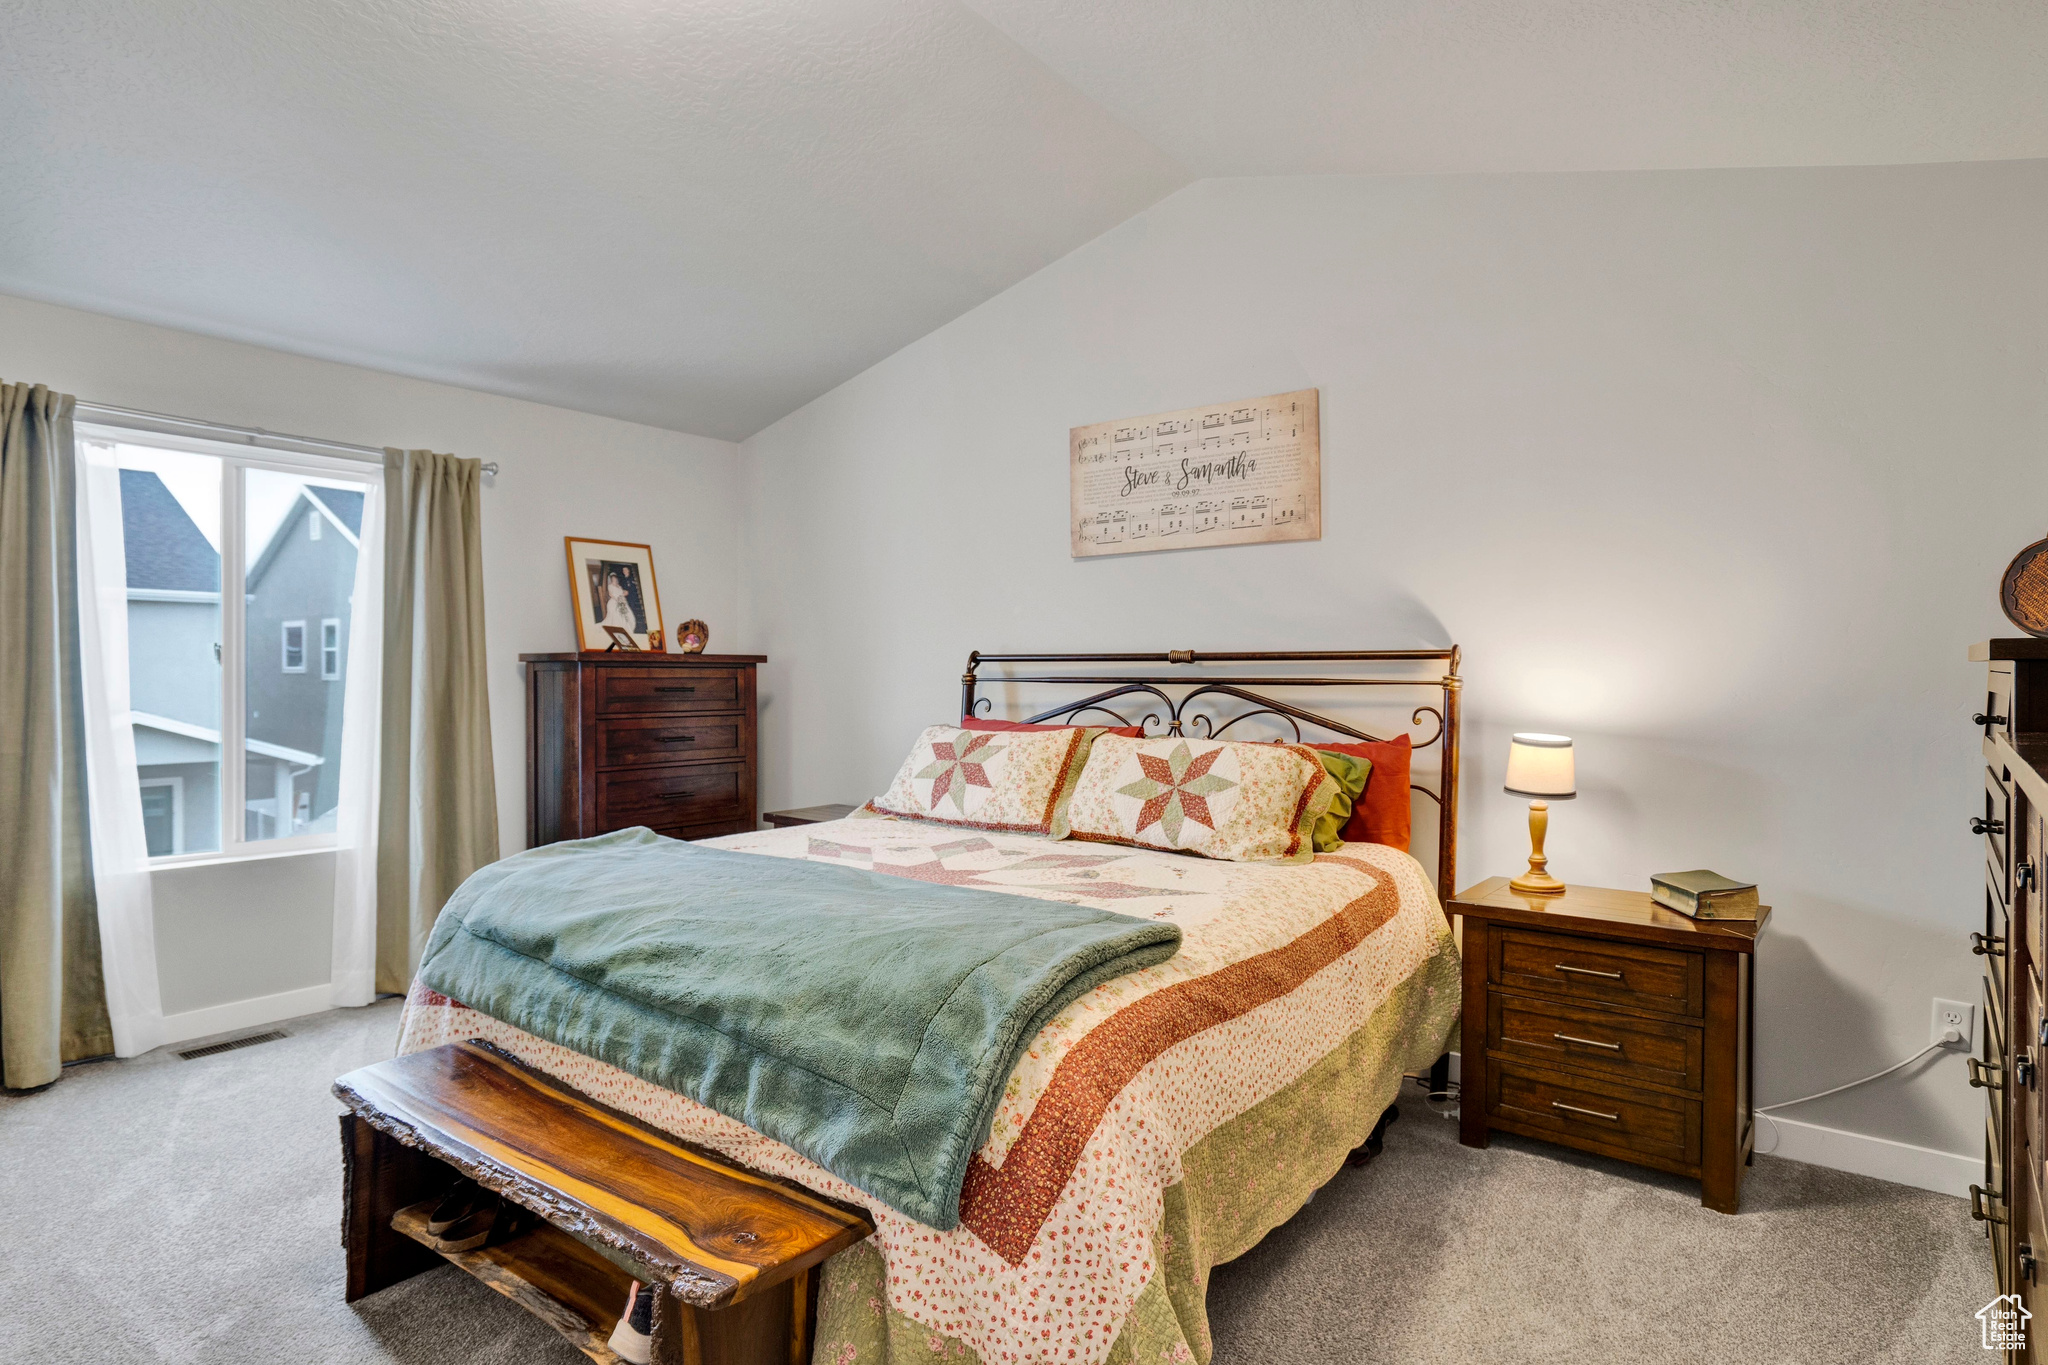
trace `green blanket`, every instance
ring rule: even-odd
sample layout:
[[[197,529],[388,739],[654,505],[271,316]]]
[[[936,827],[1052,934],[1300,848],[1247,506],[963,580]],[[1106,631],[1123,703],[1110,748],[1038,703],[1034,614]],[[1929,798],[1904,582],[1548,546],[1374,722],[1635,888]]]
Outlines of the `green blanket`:
[[[1079,906],[990,891],[912,881],[843,866],[705,848],[634,829],[525,851],[477,871],[451,897],[434,928],[418,975],[428,987],[512,1025],[686,1095],[781,1142],[903,1213],[940,1230],[955,1227],[967,1164],[983,1142],[1016,1057],[1058,1010],[1100,982],[1171,958],[1181,939],[1177,926]]]

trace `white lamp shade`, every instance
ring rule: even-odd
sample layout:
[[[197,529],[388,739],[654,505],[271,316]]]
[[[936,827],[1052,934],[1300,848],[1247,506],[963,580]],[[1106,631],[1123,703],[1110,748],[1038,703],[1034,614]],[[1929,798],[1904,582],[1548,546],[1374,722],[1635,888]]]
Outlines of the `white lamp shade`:
[[[1542,799],[1571,799],[1576,796],[1574,753],[1571,739],[1565,736],[1537,733],[1515,733],[1512,739],[1504,787],[1509,794]]]

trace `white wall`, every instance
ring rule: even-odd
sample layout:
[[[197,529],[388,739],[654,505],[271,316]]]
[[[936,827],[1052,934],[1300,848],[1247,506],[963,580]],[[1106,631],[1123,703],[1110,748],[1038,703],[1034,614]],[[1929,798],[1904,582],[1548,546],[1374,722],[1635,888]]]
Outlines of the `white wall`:
[[[1970,641],[2007,632],[1994,602],[1998,572],[2047,515],[2048,162],[1894,168],[1530,176],[1215,180],[1188,188],[743,443],[744,542],[739,635],[765,654],[764,806],[862,798],[880,789],[918,726],[957,713],[957,677],[968,649],[1379,647],[1460,642],[1469,680],[1462,883],[1521,867],[1526,809],[1498,789],[1510,729],[1560,730],[1578,737],[1581,796],[1552,818],[1553,870],[1582,883],[1645,887],[1650,872],[1704,865],[1757,880],[1777,912],[1761,953],[1759,1100],[1790,1098],[1874,1071],[1927,1043],[1931,996],[1980,997],[1964,936],[1980,909],[1976,731],[1983,670],[1964,659]],[[1314,386],[1322,391],[1325,535],[1321,542],[1070,560],[1065,437],[1076,424]],[[1965,1155],[1981,1150],[1981,1109],[1953,1056],[1798,1112],[1812,1122]]]
[[[573,534],[651,544],[665,613],[671,622],[700,616],[712,627],[714,648],[736,650],[735,448],[733,444],[0,296],[0,378],[42,383],[91,401],[365,445],[431,449],[500,462],[501,474],[484,482],[484,551],[492,717],[502,847],[508,852],[525,846],[525,716],[519,654],[575,648],[562,537]],[[331,931],[332,856],[315,854],[265,863],[258,874],[226,866],[179,869],[157,874],[160,973],[167,1012],[202,1011],[324,984]],[[198,1021],[229,1028],[217,1012]]]

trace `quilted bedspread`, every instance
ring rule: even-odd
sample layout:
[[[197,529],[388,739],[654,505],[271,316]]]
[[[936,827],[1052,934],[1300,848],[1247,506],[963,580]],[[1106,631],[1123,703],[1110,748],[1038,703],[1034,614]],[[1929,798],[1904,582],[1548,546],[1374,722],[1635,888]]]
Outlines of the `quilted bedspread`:
[[[710,846],[770,857],[831,862],[895,877],[1093,907],[1178,925],[1183,945],[1171,959],[1099,983],[1057,1012],[1017,1059],[962,1189],[959,1226],[942,1231],[894,1210],[781,1143],[693,1100],[415,983],[401,1026],[401,1053],[472,1037],[489,1040],[582,1091],[678,1136],[872,1211],[876,1236],[826,1264],[814,1360],[821,1365],[885,1365],[892,1362],[1207,1361],[1210,1347],[1203,1301],[1209,1268],[1243,1253],[1300,1207],[1366,1135],[1408,1071],[1441,1053],[1458,1014],[1458,965],[1447,922],[1422,869],[1409,855],[1381,845],[1348,844],[1307,864],[1234,864],[1169,853],[859,817],[850,820],[721,838]]]
[[[1052,904],[996,890],[908,881],[835,860],[771,859],[669,839],[640,827],[526,850],[485,867],[466,880],[441,912],[417,974],[423,984],[526,1031],[679,1092],[782,1142],[899,1211],[939,1229],[956,1226],[962,1186],[1018,1054],[1063,1007],[1103,981],[1171,958],[1181,942],[1177,926],[1082,904]]]

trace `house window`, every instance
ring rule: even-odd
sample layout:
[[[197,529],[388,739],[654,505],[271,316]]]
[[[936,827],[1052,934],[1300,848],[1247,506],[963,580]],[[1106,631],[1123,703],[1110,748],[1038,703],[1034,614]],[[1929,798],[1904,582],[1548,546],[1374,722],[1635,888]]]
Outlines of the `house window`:
[[[140,782],[143,817],[147,851],[150,857],[170,856],[185,852],[183,782],[181,776],[145,777]]]
[[[147,846],[151,857],[231,856],[286,847],[330,845],[334,836],[345,680],[342,657],[366,493],[380,473],[354,461],[81,423],[79,439],[117,467],[126,567],[130,698]],[[312,673],[315,650],[320,677],[341,685],[313,690],[290,675]]]

